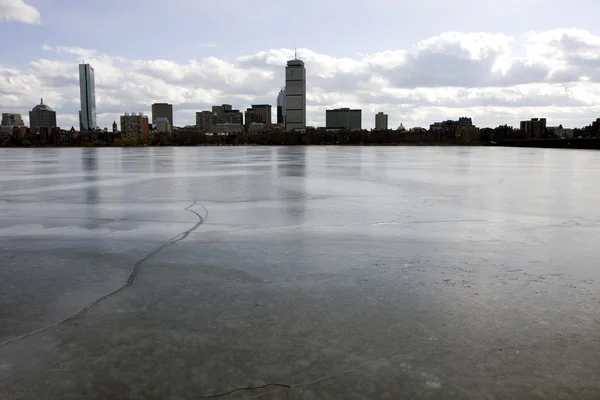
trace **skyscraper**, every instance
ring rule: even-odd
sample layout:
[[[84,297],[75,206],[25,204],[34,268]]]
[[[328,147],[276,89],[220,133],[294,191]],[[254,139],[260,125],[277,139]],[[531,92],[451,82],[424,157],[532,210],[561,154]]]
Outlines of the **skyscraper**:
[[[286,97],[286,92],[285,87],[280,90],[280,91],[277,97],[277,124],[285,124],[285,120],[286,108],[285,106],[286,102],[285,103]]]
[[[296,58],[287,62],[286,73],[285,103],[286,109],[285,120],[286,130],[290,131],[296,129],[306,129],[306,70],[303,62]]]
[[[380,112],[375,115],[375,130],[378,131],[383,131],[388,130],[388,115],[382,112]]]
[[[88,64],[79,64],[80,96],[81,105],[80,118],[80,124],[81,130],[88,131],[92,131],[97,128],[96,117],[95,85],[94,70],[92,66]]]
[[[41,99],[40,104],[35,106],[29,113],[30,123],[30,128],[51,127],[57,127],[56,116],[56,112],[54,111],[48,106],[43,103],[43,99]]]
[[[173,108],[172,104],[164,103],[155,103],[151,105],[152,111],[152,123],[154,124],[157,119],[162,118],[167,118],[171,126],[173,126]]]

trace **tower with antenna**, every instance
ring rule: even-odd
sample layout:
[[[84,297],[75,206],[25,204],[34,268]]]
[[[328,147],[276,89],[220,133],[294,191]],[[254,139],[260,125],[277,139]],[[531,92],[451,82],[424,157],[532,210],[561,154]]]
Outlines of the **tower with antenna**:
[[[306,129],[306,71],[304,62],[298,59],[296,46],[294,52],[294,59],[287,62],[286,70],[285,103],[285,127],[287,131],[298,130],[302,130]]]

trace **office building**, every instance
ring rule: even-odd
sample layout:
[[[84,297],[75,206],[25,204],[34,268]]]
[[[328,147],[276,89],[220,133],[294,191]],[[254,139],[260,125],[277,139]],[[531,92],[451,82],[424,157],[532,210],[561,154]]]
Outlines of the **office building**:
[[[258,105],[253,105],[252,104],[251,109],[258,114],[260,120],[255,122],[258,122],[266,124],[271,124],[272,122],[272,106],[267,104],[260,104]]]
[[[216,133],[216,125],[221,124],[232,124],[237,126],[234,130],[243,129],[243,119],[244,115],[238,109],[233,109],[231,105],[227,104],[223,104],[218,106],[212,106],[212,111],[206,111],[196,112],[196,129],[203,133]]]
[[[304,130],[306,127],[306,70],[303,61],[296,59],[287,62],[286,73],[285,102],[285,122],[286,130],[290,131],[295,130]]]
[[[388,115],[382,112],[380,112],[375,115],[375,130],[378,131],[384,131],[388,130]]]
[[[147,116],[142,113],[126,113],[120,117],[121,129],[121,134],[123,138],[135,138],[140,139],[147,140],[149,136],[149,121]]]
[[[24,123],[20,114],[10,113],[3,113],[2,115],[1,126],[24,126]]]
[[[155,121],[160,118],[167,118],[171,127],[174,126],[173,115],[173,108],[172,104],[164,103],[155,103],[151,105],[152,113],[152,122],[155,126],[156,122]]]
[[[520,121],[520,128],[522,137],[530,139],[538,139],[546,137],[546,118],[533,118],[529,121]]]
[[[243,125],[243,115],[240,111],[236,109],[232,109],[232,106],[228,104],[223,104],[219,106],[212,106],[212,111],[215,115],[215,123],[218,124],[226,123]]]
[[[80,113],[80,127],[82,131],[91,131],[95,130],[97,126],[96,119],[95,81],[94,72],[94,68],[88,64],[79,64],[79,71],[80,95],[81,108]]]
[[[262,122],[260,116],[257,111],[252,108],[248,108],[245,112],[244,117],[244,126],[247,132],[249,127],[252,123],[257,123]]]
[[[244,125],[247,131],[250,124],[255,123],[261,123],[266,125],[270,125],[272,120],[271,115],[272,110],[272,106],[267,104],[261,105],[253,105],[245,111]]]
[[[196,112],[196,127],[199,132],[206,133],[214,133],[215,127],[215,118],[216,114],[211,111],[202,111],[200,112]]]
[[[43,103],[43,99],[41,99],[40,104],[35,106],[29,113],[30,124],[30,128],[34,129],[38,128],[53,127],[57,126],[56,116],[56,112],[54,111],[48,106]]]
[[[277,124],[285,124],[285,105],[286,93],[285,88],[282,88],[279,93],[277,97]]]
[[[351,130],[358,130],[362,129],[362,112],[360,109],[340,108],[338,109],[326,110],[326,128],[337,128]]]

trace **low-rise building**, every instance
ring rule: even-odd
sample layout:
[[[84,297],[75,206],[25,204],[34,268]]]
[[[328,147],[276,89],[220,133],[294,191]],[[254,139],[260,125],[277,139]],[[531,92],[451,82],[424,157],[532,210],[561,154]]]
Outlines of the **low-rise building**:
[[[215,125],[215,132],[213,133],[222,134],[236,134],[243,133],[244,129],[244,127],[240,122],[239,124],[235,123],[219,123]]]
[[[259,122],[253,122],[248,126],[247,131],[250,133],[261,133],[265,131],[266,125],[265,123]]]
[[[555,137],[564,138],[573,138],[574,134],[574,130],[573,129],[565,128],[564,129],[562,125],[559,126],[549,127],[546,128],[550,134],[554,135]]]
[[[171,132],[172,128],[169,119],[166,117],[159,117],[153,122],[153,126],[155,130],[159,133],[167,133]]]

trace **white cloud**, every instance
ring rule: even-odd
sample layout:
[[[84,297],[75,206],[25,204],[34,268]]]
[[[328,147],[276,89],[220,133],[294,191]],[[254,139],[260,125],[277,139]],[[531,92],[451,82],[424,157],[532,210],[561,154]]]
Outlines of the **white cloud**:
[[[0,0],[0,21],[10,21],[10,20],[34,24],[40,23],[40,13],[36,8],[26,3],[22,0]]]
[[[411,48],[389,50],[347,58],[338,58],[305,49],[297,51],[307,68],[308,123],[323,126],[325,109],[335,107],[359,107],[363,109],[363,128],[371,128],[376,111],[389,113],[391,125],[426,126],[435,121],[470,115],[478,126],[492,126],[505,123],[518,126],[518,120],[545,116],[552,125],[583,126],[600,115],[600,37],[583,30],[558,29],[544,32],[530,32],[516,39],[502,34],[447,32],[418,42]],[[93,65],[96,72],[97,104],[100,126],[109,126],[122,112],[149,112],[152,102],[172,101],[176,112],[176,125],[194,124],[196,111],[207,109],[214,104],[229,103],[242,110],[254,103],[275,104],[278,91],[284,84],[284,66],[294,55],[293,49],[271,49],[229,60],[212,57],[184,62],[161,59],[128,59],[83,48],[43,45],[47,58],[32,61],[22,68],[0,66],[0,104],[11,104],[13,108],[5,111],[26,113],[37,103],[42,93],[46,103],[57,110],[59,123],[69,127],[77,118],[79,101],[77,64],[83,59]],[[526,51],[519,58],[513,55],[513,46],[522,46]]]

